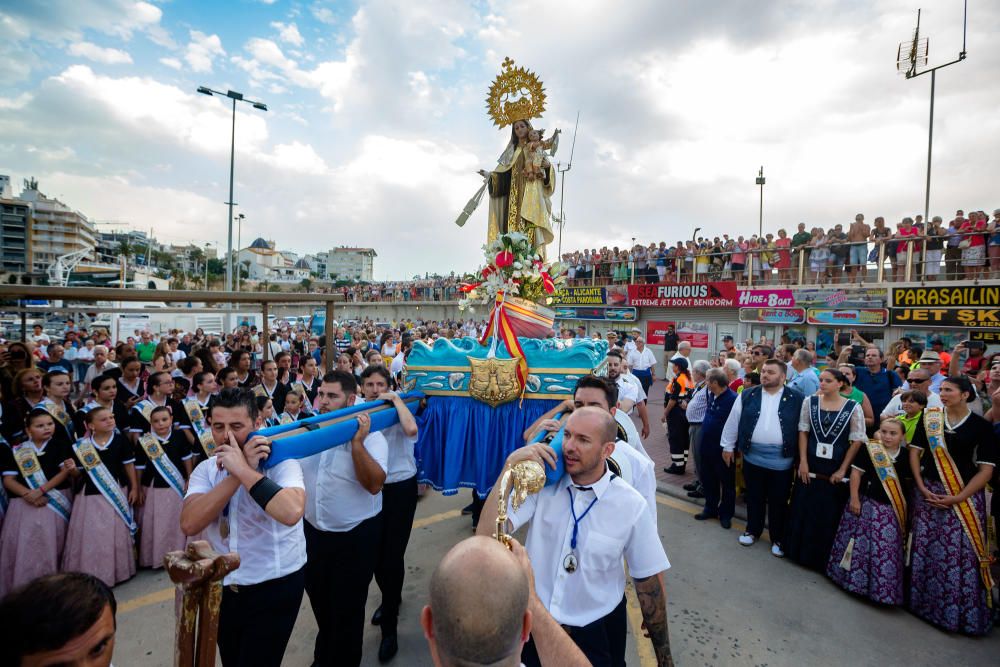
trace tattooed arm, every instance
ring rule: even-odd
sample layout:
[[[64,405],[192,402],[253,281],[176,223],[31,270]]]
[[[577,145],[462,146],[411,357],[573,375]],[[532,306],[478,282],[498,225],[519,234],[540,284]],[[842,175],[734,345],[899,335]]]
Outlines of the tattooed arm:
[[[659,667],[673,667],[673,660],[671,655],[666,608],[666,594],[661,573],[648,577],[634,579],[634,584],[642,614],[645,628],[653,644]]]

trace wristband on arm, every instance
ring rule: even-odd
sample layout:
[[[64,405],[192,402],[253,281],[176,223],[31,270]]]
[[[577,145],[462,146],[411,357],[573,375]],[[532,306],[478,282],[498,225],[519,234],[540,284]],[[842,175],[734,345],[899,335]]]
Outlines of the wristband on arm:
[[[249,490],[249,495],[260,507],[266,511],[266,507],[274,496],[284,488],[267,477],[261,477]]]

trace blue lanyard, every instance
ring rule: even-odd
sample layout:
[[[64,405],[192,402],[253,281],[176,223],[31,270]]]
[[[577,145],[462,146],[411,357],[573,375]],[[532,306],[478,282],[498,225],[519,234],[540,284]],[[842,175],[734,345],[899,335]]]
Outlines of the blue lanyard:
[[[571,549],[575,550],[577,546],[577,543],[579,524],[596,503],[598,499],[596,496],[590,503],[584,512],[577,518],[575,511],[573,494],[571,488],[567,486],[567,491],[570,497],[570,508],[574,523],[571,541]]]

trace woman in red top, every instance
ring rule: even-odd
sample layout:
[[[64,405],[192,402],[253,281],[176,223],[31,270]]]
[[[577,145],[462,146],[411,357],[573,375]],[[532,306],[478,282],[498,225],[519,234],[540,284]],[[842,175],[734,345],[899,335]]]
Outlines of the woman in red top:
[[[969,214],[969,218],[960,227],[962,253],[961,262],[967,279],[985,277],[986,251],[986,239],[985,235],[988,225],[986,218],[974,212]]]
[[[894,238],[899,239],[903,239],[912,238],[912,241],[903,240],[899,240],[896,247],[895,278],[897,282],[904,280],[907,261],[907,255],[908,247],[912,244],[912,268],[915,269],[919,266],[920,258],[920,246],[913,242],[920,234],[920,229],[913,225],[912,218],[906,217],[901,222]]]
[[[791,284],[791,258],[790,253],[791,239],[788,237],[785,229],[779,229],[775,245],[777,249],[777,260],[774,264],[774,268],[778,270],[780,284]]]

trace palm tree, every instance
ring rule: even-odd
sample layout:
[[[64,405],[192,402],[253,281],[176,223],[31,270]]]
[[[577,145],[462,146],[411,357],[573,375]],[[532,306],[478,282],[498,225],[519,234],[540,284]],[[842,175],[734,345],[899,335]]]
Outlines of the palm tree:
[[[126,259],[126,264],[128,261],[135,248],[132,244],[128,236],[122,236],[124,237],[119,237],[117,246],[118,248],[118,254]]]

